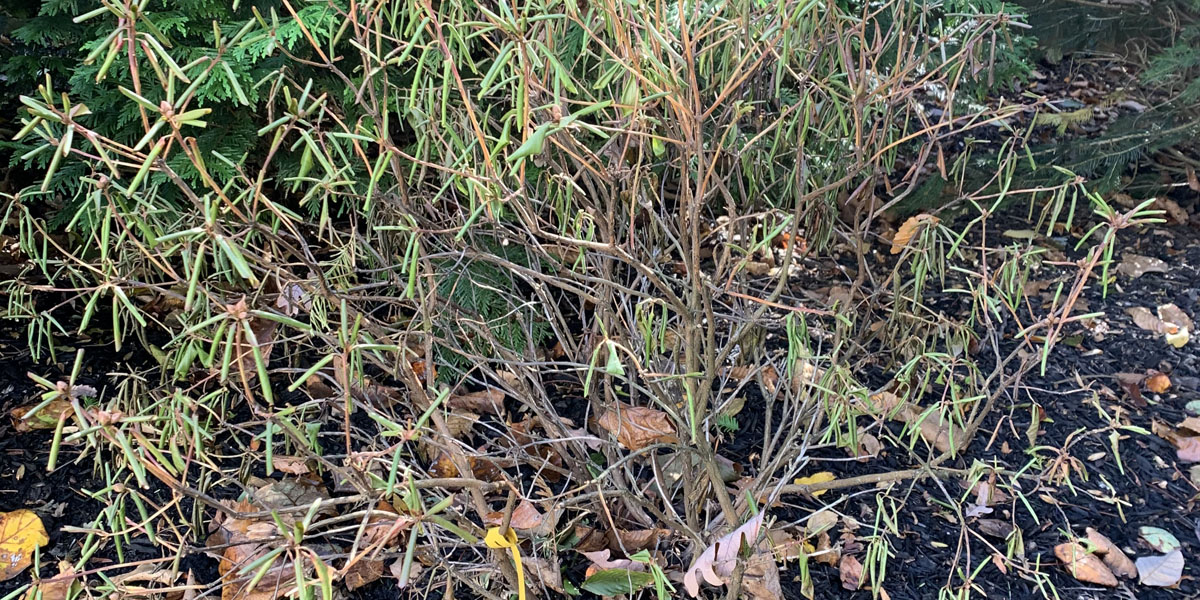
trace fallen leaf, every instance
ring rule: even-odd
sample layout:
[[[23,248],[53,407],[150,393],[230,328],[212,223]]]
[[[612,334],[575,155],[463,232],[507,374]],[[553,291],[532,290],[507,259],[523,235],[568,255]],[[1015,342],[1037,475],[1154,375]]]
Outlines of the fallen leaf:
[[[266,510],[278,510],[290,508],[309,507],[315,502],[329,499],[329,495],[324,486],[301,479],[295,478],[285,478],[267,484],[261,487],[253,493],[254,500],[261,504]],[[299,518],[303,517],[302,513],[289,512],[280,514],[280,518],[286,523],[293,523]],[[319,514],[333,514],[333,508],[328,506],[320,509]]]
[[[14,408],[10,413],[15,431],[24,432],[35,430],[56,429],[59,419],[73,414],[73,407],[71,401],[65,398],[58,398],[53,400],[34,415],[27,417],[28,413],[37,405],[31,405]]]
[[[528,532],[546,533],[540,530],[545,529],[547,518],[532,502],[523,499],[514,507],[509,524],[513,529]],[[504,512],[497,511],[488,513],[484,521],[490,526],[498,526],[502,524]]]
[[[629,595],[650,584],[654,581],[653,575],[644,572],[615,568],[594,572],[579,586],[584,590],[600,596],[616,596]]]
[[[1153,314],[1150,310],[1144,307],[1131,307],[1126,309],[1126,313],[1130,315],[1135,325],[1142,329],[1156,333],[1165,333],[1166,331],[1164,322]]]
[[[390,504],[382,500],[375,506],[375,511],[368,520],[363,531],[363,538],[369,548],[388,548],[398,541],[399,536],[415,523],[415,519],[406,515],[402,515]]]
[[[560,594],[564,593],[561,570],[557,564],[553,564],[549,560],[535,556],[523,557],[525,572],[530,573],[533,579],[545,587]]]
[[[1075,542],[1066,542],[1055,547],[1054,552],[1069,573],[1076,579],[1080,581],[1110,587],[1116,586],[1118,582],[1111,570],[1097,557],[1089,552],[1082,546]]]
[[[941,220],[929,214],[919,214],[908,218],[899,228],[893,238],[890,250],[890,254],[899,254],[910,242],[920,229],[927,224],[932,225],[937,223]]]
[[[1190,338],[1190,331],[1194,326],[1189,316],[1173,303],[1157,306],[1157,317],[1165,324],[1166,339],[1173,347],[1180,348],[1187,344]]]
[[[755,600],[782,600],[783,594],[780,582],[779,569],[772,553],[768,552],[760,552],[749,558],[743,573],[742,584],[742,596]]]
[[[1001,539],[1006,539],[1011,535],[1014,530],[1014,526],[1009,522],[997,519],[979,519],[976,524],[982,534]]]
[[[1169,553],[1182,547],[1179,540],[1171,533],[1161,528],[1148,526],[1139,527],[1139,535],[1153,550],[1163,553]]]
[[[489,389],[481,391],[468,393],[448,398],[446,402],[448,407],[458,410],[465,410],[473,413],[484,414],[500,415],[503,410],[505,393],[498,389]]]
[[[1165,197],[1160,197],[1155,199],[1154,203],[1152,207],[1158,210],[1163,210],[1170,218],[1170,220],[1176,224],[1186,225],[1189,221],[1189,214],[1178,203],[1172,199]],[[1190,171],[1191,177],[1195,178],[1194,171]]]
[[[273,463],[275,468],[282,472],[294,475],[305,475],[311,472],[305,457],[293,456],[277,456],[273,456]]]
[[[1151,371],[1143,382],[1143,384],[1147,390],[1153,393],[1162,394],[1169,390],[1171,386],[1171,380],[1167,374],[1156,371]]]
[[[877,414],[890,416],[894,420],[904,422],[917,428],[922,438],[941,452],[949,451],[952,445],[962,446],[966,443],[961,427],[942,418],[939,410],[927,410],[908,402],[891,392],[884,391],[870,396],[870,409]]]
[[[718,539],[697,557],[684,575],[684,584],[689,596],[696,597],[700,591],[699,577],[703,576],[704,580],[715,586],[725,585],[727,577],[732,573],[743,544],[752,547],[757,539],[765,517],[764,511],[758,514],[730,533]]]
[[[346,571],[344,575],[344,580],[349,591],[353,591],[358,588],[365,586],[381,578],[383,574],[383,561],[379,560],[361,559],[351,565]]]
[[[634,530],[617,530],[615,536],[624,552],[629,553],[634,553],[638,551],[656,546],[661,538],[670,536],[671,530],[667,529],[657,528],[656,529]]]
[[[1120,273],[1135,279],[1147,273],[1155,272],[1164,273],[1168,272],[1169,268],[1166,262],[1154,257],[1144,256],[1125,252],[1120,263],[1115,270]]]
[[[847,554],[843,554],[839,563],[839,573],[841,582],[844,589],[852,591],[859,589],[861,585],[863,568],[861,564],[854,556]]]
[[[819,472],[808,476],[798,478],[793,481],[797,485],[811,485],[830,482],[835,480],[836,476],[831,472]],[[817,490],[810,493],[814,499],[827,492],[829,490]]]
[[[12,512],[0,513],[0,581],[11,579],[30,566],[35,549],[45,546],[49,541],[47,533],[39,517],[31,510],[21,509]]]
[[[628,559],[611,559],[611,550],[605,549],[592,552],[581,552],[592,564],[596,569],[588,568],[589,578],[593,572],[597,572],[601,570],[618,570],[645,571],[646,564]]]
[[[1168,587],[1176,585],[1181,579],[1185,561],[1181,550],[1178,548],[1164,555],[1141,557],[1136,560],[1136,567],[1141,584],[1154,587]]]
[[[599,418],[597,422],[603,429],[616,436],[618,442],[627,449],[636,451],[656,443],[673,443],[679,441],[669,415],[662,411],[646,407],[640,407],[618,402],[616,407],[607,409]]]
[[[1088,541],[1096,547],[1096,554],[1100,555],[1103,561],[1115,575],[1127,578],[1136,577],[1138,573],[1134,563],[1125,555],[1123,551],[1106,537],[1093,528],[1089,527],[1086,530]]]
[[[805,537],[809,538],[814,537],[833,528],[837,523],[839,519],[838,515],[831,510],[823,509],[819,511],[811,514],[805,524]]]
[[[67,600],[76,578],[76,573],[72,564],[66,561],[62,561],[58,563],[59,574],[51,578],[42,579],[29,589],[25,596],[25,600]]]

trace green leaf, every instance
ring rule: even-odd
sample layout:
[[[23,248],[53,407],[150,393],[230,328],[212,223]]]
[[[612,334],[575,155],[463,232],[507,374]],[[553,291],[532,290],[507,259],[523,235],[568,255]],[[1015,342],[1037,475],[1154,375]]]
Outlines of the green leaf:
[[[625,569],[608,569],[597,572],[590,577],[580,586],[584,590],[602,596],[614,596],[631,594],[653,582],[653,577],[650,573],[632,571]]]
[[[1139,535],[1155,550],[1165,554],[1180,548],[1181,545],[1178,539],[1171,533],[1161,528],[1145,526],[1139,529]]]

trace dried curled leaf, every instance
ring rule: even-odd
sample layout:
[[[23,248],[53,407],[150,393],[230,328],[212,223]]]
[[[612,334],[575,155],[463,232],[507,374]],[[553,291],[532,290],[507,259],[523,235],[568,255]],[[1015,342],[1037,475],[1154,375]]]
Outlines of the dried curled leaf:
[[[1112,571],[1096,556],[1090,553],[1081,545],[1075,542],[1066,542],[1055,547],[1054,551],[1056,556],[1064,565],[1070,575],[1080,581],[1110,587],[1116,586],[1118,582]]]
[[[730,533],[718,539],[698,556],[684,575],[684,585],[690,597],[697,597],[700,590],[699,578],[703,577],[709,584],[716,586],[725,585],[736,564],[737,559],[743,545],[750,546],[754,545],[763,524],[765,513],[761,512]]]
[[[919,214],[908,218],[900,227],[894,236],[890,250],[890,254],[898,254],[909,244],[912,239],[923,227],[937,223],[941,220],[929,214]]]
[[[1137,570],[1133,562],[1125,555],[1123,551],[1106,537],[1090,526],[1086,531],[1088,541],[1096,546],[1096,554],[1100,555],[1103,561],[1115,575],[1126,578],[1132,578],[1137,576]]]
[[[857,590],[861,586],[863,566],[854,555],[842,554],[839,564],[839,573],[841,582],[844,589],[852,591]]]
[[[627,449],[636,451],[656,443],[672,443],[678,441],[674,427],[668,414],[660,410],[620,403],[608,409],[598,418],[598,425],[615,436],[620,444]]]

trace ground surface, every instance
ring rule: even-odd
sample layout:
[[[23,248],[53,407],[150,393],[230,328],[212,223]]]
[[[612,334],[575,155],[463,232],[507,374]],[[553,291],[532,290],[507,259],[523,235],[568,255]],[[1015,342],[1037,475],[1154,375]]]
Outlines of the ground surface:
[[[965,454],[946,466],[965,469],[976,463],[1023,474],[1019,489],[1005,488],[1008,499],[990,506],[990,515],[964,516],[974,497],[953,477],[894,482],[882,495],[870,489],[835,490],[815,499],[788,495],[771,513],[780,523],[799,522],[824,506],[844,516],[833,537],[842,536],[843,552],[861,551],[861,539],[871,535],[882,502],[896,510],[898,535],[887,535],[890,552],[883,590],[896,600],[936,597],[941,588],[969,586],[987,598],[1033,598],[1055,593],[1061,598],[1190,598],[1200,594],[1200,541],[1197,537],[1197,483],[1168,440],[1151,432],[1185,420],[1187,403],[1200,398],[1200,368],[1193,343],[1178,349],[1134,324],[1125,309],[1173,302],[1191,316],[1200,312],[1195,281],[1200,280],[1200,231],[1189,225],[1162,225],[1121,236],[1115,261],[1128,253],[1161,258],[1170,269],[1133,278],[1117,275],[1105,298],[1099,285],[1090,285],[1085,295],[1088,311],[1105,313],[1086,326],[1077,323],[1065,333],[1070,342],[1057,344],[1043,374],[1031,373],[998,404]],[[50,432],[17,433],[7,421],[0,424],[0,510],[31,509],[41,516],[51,537],[41,560],[77,558],[84,532],[103,506],[85,494],[102,486],[102,465],[72,463],[76,451],[68,449],[55,472],[45,473]],[[1155,589],[1124,579],[1116,591],[1078,582],[1061,569],[1052,549],[1071,535],[1083,537],[1088,526],[1101,531],[1133,558],[1155,554],[1137,534],[1142,526],[1161,527],[1178,537],[1187,561],[1182,582],[1174,589]],[[66,365],[35,365],[15,331],[9,330],[1,345],[0,400],[4,411],[29,403],[37,391],[25,374],[30,369],[54,378]],[[840,478],[912,468],[906,452],[885,446],[877,457],[859,462],[832,448],[815,450],[810,471],[830,471]],[[718,449],[731,460],[752,464],[764,423],[752,393],[735,432]],[[981,517],[1015,524],[1023,536],[1026,569],[1001,570],[992,555],[1009,552],[1006,541],[981,531]],[[96,343],[80,381],[102,388],[114,381],[106,374],[127,371],[132,355],[117,355]],[[1166,373],[1173,385],[1164,393],[1145,392],[1136,399],[1113,378],[1118,373],[1145,373],[1148,369]],[[813,584],[820,597],[864,597],[868,592],[842,590],[838,567],[812,564]],[[215,561],[196,550],[180,565],[202,582],[216,580]],[[162,559],[159,550],[136,536],[125,549],[124,561]],[[787,598],[802,598],[797,564],[782,564],[782,587]],[[387,578],[353,593],[354,597],[386,597],[395,591]],[[996,219],[993,232],[1027,227],[1017,215]],[[1110,439],[1113,424],[1141,427],[1147,434],[1122,429],[1117,449]],[[1053,465],[1071,464],[1069,477],[1054,479]],[[1029,432],[1036,405],[1042,412],[1032,445]],[[108,547],[90,564],[119,560]],[[837,271],[836,264],[814,262],[812,272]],[[2,583],[0,594],[21,585],[27,576]],[[1046,267],[1038,276],[1053,279],[1055,267]],[[951,310],[959,303],[951,297],[941,304]],[[1181,198],[1183,206],[1195,210],[1194,199]],[[901,425],[887,424],[897,434]]]

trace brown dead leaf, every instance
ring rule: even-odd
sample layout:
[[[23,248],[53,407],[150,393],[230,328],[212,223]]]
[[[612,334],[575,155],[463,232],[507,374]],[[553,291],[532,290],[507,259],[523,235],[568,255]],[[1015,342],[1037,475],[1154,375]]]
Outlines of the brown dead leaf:
[[[10,413],[15,431],[20,432],[26,432],[36,430],[55,429],[60,418],[69,417],[73,412],[71,400],[64,398],[58,398],[53,400],[31,417],[25,417],[36,405],[23,406],[12,409]]]
[[[305,457],[291,456],[281,456],[277,455],[273,457],[274,468],[282,472],[294,475],[305,475],[311,472]]]
[[[36,581],[35,585],[29,589],[25,596],[25,600],[67,600],[76,577],[76,573],[72,563],[62,560],[58,565],[59,574],[53,577]]]
[[[938,410],[927,410],[904,400],[892,392],[884,391],[871,396],[869,400],[869,408],[874,414],[890,416],[894,420],[900,421],[916,427],[924,440],[941,452],[947,452],[953,444],[962,447],[966,442],[961,427],[951,421],[944,419]]]
[[[1054,550],[1055,554],[1063,563],[1066,570],[1076,579],[1080,581],[1110,587],[1116,587],[1117,579],[1111,570],[1097,557],[1089,552],[1082,546],[1075,542],[1067,542],[1057,545]]]
[[[346,571],[344,575],[344,580],[349,591],[353,591],[359,588],[374,582],[382,577],[383,573],[384,564],[382,560],[361,559],[351,565]]]
[[[670,536],[671,530],[655,528],[657,529],[631,530],[616,530],[616,537],[624,551],[628,553],[635,553],[641,550],[652,548],[657,545],[661,538]]]
[[[329,494],[323,485],[306,479],[296,478],[285,478],[280,480],[267,483],[253,493],[254,500],[268,510],[277,510],[310,506],[315,502],[329,499]],[[300,515],[296,513],[281,513],[280,517],[286,523],[293,523]],[[328,515],[334,513],[333,507],[324,507],[318,513]]]
[[[1190,166],[1186,168],[1186,177],[1189,189],[1200,193],[1200,177],[1198,177],[1195,169]]]
[[[839,563],[839,573],[841,582],[844,589],[852,591],[857,590],[861,586],[863,565],[853,555],[847,554],[843,554]]]
[[[755,554],[748,559],[743,574],[742,583],[743,597],[749,598],[753,600],[782,600],[783,594],[780,582],[779,569],[772,553],[768,552],[761,552]]]
[[[919,214],[908,218],[899,228],[893,238],[890,250],[890,254],[898,254],[909,244],[912,239],[924,226],[938,223],[941,220],[929,214]]]
[[[635,406],[618,402],[616,407],[607,409],[598,419],[598,425],[615,436],[620,444],[627,449],[636,451],[656,443],[673,443],[678,441],[675,430],[667,413],[656,409]]]
[[[1154,272],[1161,273],[1165,273],[1169,271],[1169,267],[1167,263],[1157,258],[1129,253],[1125,253],[1115,270],[1120,273],[1134,279],[1136,279],[1145,274]]]
[[[1167,374],[1152,370],[1148,373],[1146,379],[1142,382],[1147,390],[1153,393],[1160,394],[1167,392],[1171,386],[1171,380]]]
[[[446,402],[448,407],[457,411],[468,411],[472,413],[499,415],[503,412],[505,392],[495,388],[481,391],[468,393],[448,398]]]
[[[36,549],[44,546],[50,541],[40,518],[33,511],[21,509],[0,514],[0,582],[13,578],[30,566]]]
[[[1144,330],[1156,333],[1166,333],[1166,326],[1164,322],[1153,314],[1149,309],[1142,307],[1132,307],[1125,310],[1131,317],[1135,325]]]
[[[976,523],[981,533],[988,536],[1000,539],[1006,539],[1011,535],[1014,530],[1014,526],[1007,521],[996,519],[985,519],[979,519]]]
[[[1181,462],[1190,463],[1200,462],[1200,437],[1177,437],[1175,441],[1177,448],[1177,457]]]
[[[523,559],[526,572],[530,573],[533,579],[546,588],[560,594],[565,593],[562,581],[562,576],[561,571],[558,565],[552,563],[547,559],[535,556],[530,556]]]
[[[258,373],[255,352],[256,348],[265,366],[269,365],[270,359],[275,342],[275,336],[278,325],[276,321],[252,316],[249,320],[249,327],[253,335],[253,340],[248,336],[243,327],[238,327],[234,342],[234,353],[239,377],[245,377],[248,382],[254,382]],[[247,309],[244,298],[230,310],[241,310],[244,315]]]
[[[1169,221],[1176,224],[1185,225],[1189,222],[1189,214],[1176,201],[1168,197],[1157,197],[1151,207],[1157,210],[1163,210],[1169,218]],[[1191,175],[1194,177],[1194,170]]]
[[[1106,537],[1093,528],[1089,527],[1086,530],[1088,541],[1096,547],[1096,554],[1100,555],[1104,563],[1115,575],[1126,578],[1132,578],[1137,577],[1137,570],[1133,562],[1125,555],[1123,551]]]
[[[415,521],[412,517],[400,514],[391,504],[381,500],[377,505],[374,513],[369,519],[363,531],[363,538],[369,548],[381,547],[390,548],[395,544],[402,533],[410,528]]]

